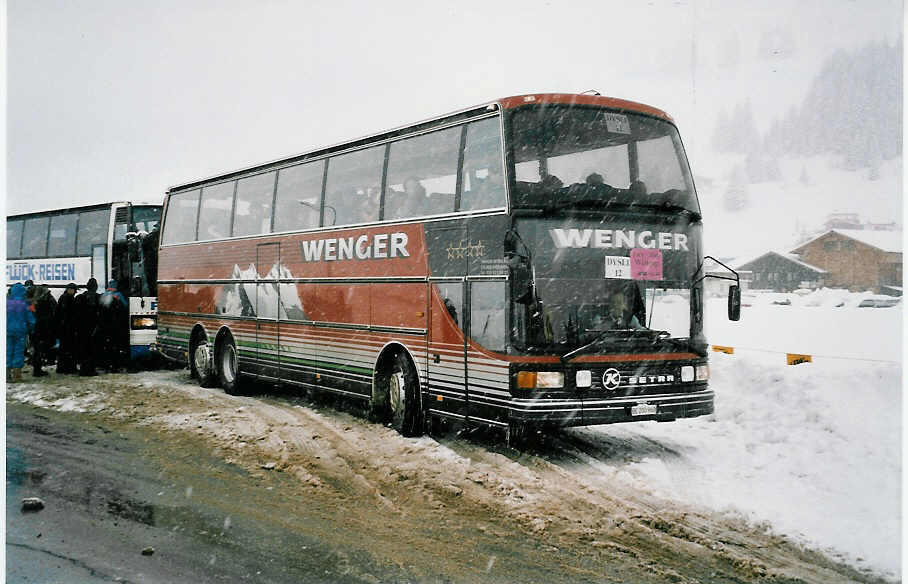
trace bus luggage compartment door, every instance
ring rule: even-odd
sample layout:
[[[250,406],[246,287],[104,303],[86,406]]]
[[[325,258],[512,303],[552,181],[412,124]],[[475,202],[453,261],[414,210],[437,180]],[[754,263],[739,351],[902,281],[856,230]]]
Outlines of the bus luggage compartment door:
[[[278,325],[280,305],[280,243],[268,243],[256,245],[256,283],[255,306],[256,323],[255,336],[255,361],[258,374],[274,379],[280,379],[279,355],[279,332]]]

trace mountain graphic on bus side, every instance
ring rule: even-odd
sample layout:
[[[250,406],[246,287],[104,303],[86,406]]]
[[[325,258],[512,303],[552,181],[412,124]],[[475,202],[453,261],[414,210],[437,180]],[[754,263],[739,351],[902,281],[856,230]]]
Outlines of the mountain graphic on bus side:
[[[278,280],[288,280],[294,277],[287,267],[275,263],[263,278],[259,278],[255,264],[251,264],[244,270],[238,265],[234,266],[231,278],[235,283],[225,285],[217,303],[219,313],[227,316],[244,317],[255,317],[288,320],[307,320],[295,283],[278,283]]]

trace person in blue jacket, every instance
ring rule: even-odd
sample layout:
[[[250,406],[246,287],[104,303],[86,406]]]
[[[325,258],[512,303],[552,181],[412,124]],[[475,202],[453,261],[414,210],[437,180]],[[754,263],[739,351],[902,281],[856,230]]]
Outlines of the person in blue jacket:
[[[25,362],[24,354],[27,336],[35,329],[35,317],[26,300],[26,288],[21,284],[17,283],[12,286],[7,302],[7,382],[17,382],[22,380],[21,372]]]

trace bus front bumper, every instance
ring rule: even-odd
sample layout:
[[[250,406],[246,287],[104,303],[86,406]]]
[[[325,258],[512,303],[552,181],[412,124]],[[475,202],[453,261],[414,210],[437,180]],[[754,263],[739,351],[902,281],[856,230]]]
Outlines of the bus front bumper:
[[[623,397],[607,399],[597,398],[562,399],[558,400],[538,399],[511,399],[510,418],[512,422],[532,425],[568,427],[651,420],[664,421],[708,415],[714,412],[714,391],[707,389],[694,392],[662,395]]]

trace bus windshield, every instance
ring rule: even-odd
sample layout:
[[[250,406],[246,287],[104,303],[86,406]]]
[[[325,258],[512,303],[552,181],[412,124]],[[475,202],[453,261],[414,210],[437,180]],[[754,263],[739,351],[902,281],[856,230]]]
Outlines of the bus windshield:
[[[132,208],[133,217],[132,222],[136,230],[140,232],[144,231],[149,233],[158,228],[160,223],[162,207],[160,205],[152,206],[141,206],[137,205]]]
[[[523,218],[516,223],[510,240],[520,242],[511,246],[512,315],[511,344],[519,353],[566,353],[596,340],[601,350],[611,344],[623,347],[658,344],[682,347],[677,341],[690,339],[696,332],[691,321],[699,318],[691,278],[695,271],[700,227],[683,221],[603,216],[583,218],[574,215],[557,218]]]
[[[512,114],[512,146],[517,207],[545,207],[567,205],[578,202],[606,204],[610,201],[626,202],[641,206],[674,206],[699,214],[699,208],[685,155],[676,128],[669,122],[645,115],[578,106],[548,105],[523,107]]]

